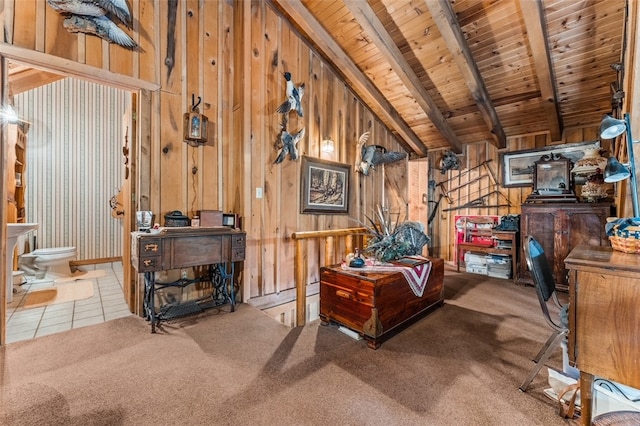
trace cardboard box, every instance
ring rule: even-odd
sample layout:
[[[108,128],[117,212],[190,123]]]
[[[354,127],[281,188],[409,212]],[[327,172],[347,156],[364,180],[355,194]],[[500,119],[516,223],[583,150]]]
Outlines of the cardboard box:
[[[223,215],[222,211],[216,210],[199,210],[200,224],[201,227],[211,227],[222,226]]]

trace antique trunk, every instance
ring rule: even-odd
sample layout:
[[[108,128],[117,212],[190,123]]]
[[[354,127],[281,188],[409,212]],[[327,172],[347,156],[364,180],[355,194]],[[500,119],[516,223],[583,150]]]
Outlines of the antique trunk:
[[[355,331],[367,340],[368,345],[375,350],[385,340],[428,313],[433,307],[442,305],[444,298],[443,278],[444,274],[444,260],[437,258],[430,258],[432,265],[426,287],[421,297],[417,297],[401,272],[364,272],[342,269],[339,265],[321,268],[320,277],[320,317],[323,323],[335,322]]]

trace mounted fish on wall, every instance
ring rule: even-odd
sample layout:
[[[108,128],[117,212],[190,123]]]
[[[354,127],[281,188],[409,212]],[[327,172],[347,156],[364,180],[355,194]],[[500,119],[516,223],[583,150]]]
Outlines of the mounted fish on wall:
[[[47,0],[49,5],[56,11],[65,16],[63,25],[70,33],[78,32],[95,35],[111,43],[117,44],[130,50],[139,50],[138,44],[111,19],[115,18],[130,30],[132,19],[126,0]]]
[[[365,132],[360,137],[356,145],[356,158],[357,158],[355,166],[356,171],[368,177],[370,170],[381,164],[388,164],[396,162],[406,158],[407,153],[403,152],[389,151],[384,147],[379,145],[365,145],[369,138],[371,132]]]

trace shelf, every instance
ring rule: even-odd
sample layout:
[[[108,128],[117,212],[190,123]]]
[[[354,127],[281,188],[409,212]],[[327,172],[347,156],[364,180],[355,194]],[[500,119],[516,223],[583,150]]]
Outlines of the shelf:
[[[491,236],[493,244],[489,246],[463,242],[457,244],[456,251],[456,256],[458,260],[457,267],[457,271],[460,272],[460,267],[464,262],[465,252],[480,253],[486,255],[501,255],[508,256],[511,260],[511,279],[515,281],[517,277],[518,232],[514,231],[510,231],[492,230]],[[497,276],[488,273],[485,268],[480,268],[477,272],[473,271],[471,272],[479,273],[490,276]],[[511,248],[505,248],[497,247],[498,241],[509,244]],[[467,265],[465,263],[465,270]]]

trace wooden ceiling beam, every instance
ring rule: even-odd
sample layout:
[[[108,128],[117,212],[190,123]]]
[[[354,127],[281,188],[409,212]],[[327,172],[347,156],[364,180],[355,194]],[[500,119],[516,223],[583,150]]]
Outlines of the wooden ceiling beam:
[[[532,54],[537,75],[551,137],[552,141],[558,141],[562,139],[562,124],[559,113],[556,89],[555,88],[553,70],[551,63],[549,47],[547,41],[546,24],[541,2],[528,0],[520,0],[520,4],[528,37],[527,37]]]
[[[486,87],[483,79],[469,48],[454,11],[449,0],[424,0],[433,18],[467,85],[484,121],[488,127],[492,135],[495,146],[500,149],[506,147],[506,136],[504,130]],[[521,0],[525,2],[532,0]]]
[[[438,130],[447,141],[455,153],[462,153],[462,145],[459,139],[444,117],[442,113],[417,76],[373,10],[366,1],[358,0],[344,0],[344,4],[354,16],[366,35],[374,44],[398,76]]]
[[[410,148],[420,157],[425,157],[428,152],[427,147],[400,116],[394,108],[377,88],[359,69],[332,37],[300,1],[280,0],[271,0],[295,22],[298,27],[308,35],[312,35],[315,44],[329,60],[333,63],[348,80],[353,89],[363,97],[371,100],[397,133]]]

